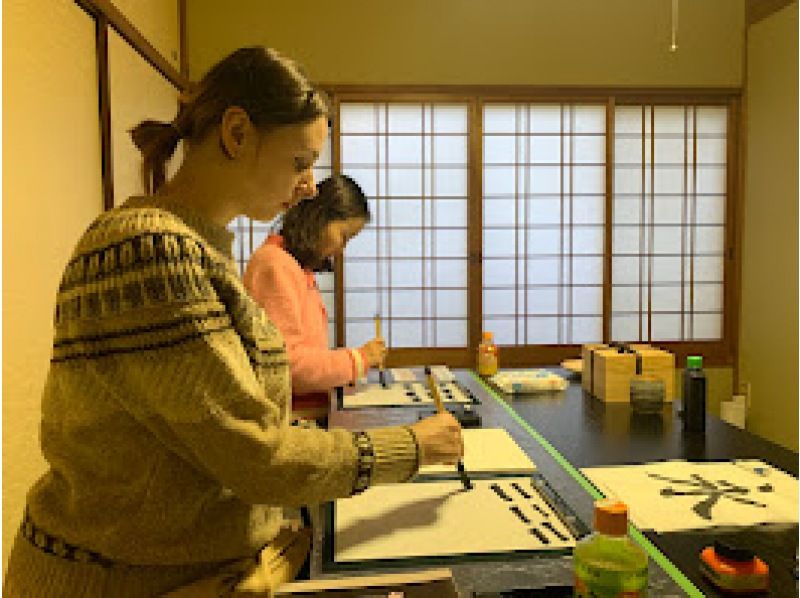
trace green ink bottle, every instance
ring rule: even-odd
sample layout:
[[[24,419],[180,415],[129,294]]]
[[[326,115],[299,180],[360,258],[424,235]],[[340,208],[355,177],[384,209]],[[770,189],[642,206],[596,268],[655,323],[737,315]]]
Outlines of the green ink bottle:
[[[647,596],[648,572],[648,560],[645,551],[632,541],[627,534],[628,526],[628,511],[626,505],[618,501],[600,500],[595,503],[594,516],[594,533],[578,542],[573,554],[575,570],[575,583],[574,596],[579,597],[606,598],[638,598]]]

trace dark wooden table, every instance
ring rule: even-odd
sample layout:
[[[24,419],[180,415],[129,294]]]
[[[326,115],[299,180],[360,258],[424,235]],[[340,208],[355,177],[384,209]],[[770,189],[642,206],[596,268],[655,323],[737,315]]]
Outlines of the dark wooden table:
[[[456,371],[457,379],[478,397],[482,403],[476,408],[483,418],[483,427],[504,427],[535,463],[550,485],[583,521],[590,524],[594,498],[570,472],[570,468],[644,462],[668,459],[725,460],[736,458],[758,458],[797,476],[797,454],[738,429],[709,415],[706,436],[685,436],[677,415],[678,404],[667,406],[660,415],[643,417],[632,414],[627,404],[605,404],[584,394],[576,382],[562,393],[516,398],[488,392],[483,384],[468,371]],[[569,556],[526,560],[510,559],[506,562],[460,562],[456,559],[444,564],[453,570],[455,581],[462,595],[471,596],[473,592],[495,592],[508,589],[571,585],[573,560]],[[794,524],[782,530],[747,530],[727,534],[728,538],[750,544],[770,566],[773,584],[771,596],[797,596],[797,584],[794,573],[798,529]],[[644,535],[702,592],[712,596],[717,594],[699,574],[697,556],[701,548],[713,542],[714,536],[708,533],[681,533],[655,534],[648,532]],[[352,429],[411,423],[417,420],[419,409],[411,407],[349,410],[340,410],[334,405],[330,425]],[[681,596],[687,593],[658,564],[651,562],[649,596]],[[339,575],[328,571],[320,549],[322,538],[318,537],[312,560],[312,578]],[[553,369],[566,377],[569,372]]]
[[[636,464],[669,459],[708,461],[752,458],[761,460],[798,477],[798,454],[709,415],[705,435],[688,435],[684,433],[679,415],[680,403],[667,404],[660,415],[635,415],[627,403],[608,404],[589,397],[575,381],[558,399],[541,400],[533,396],[506,399],[516,413],[535,428],[575,467],[605,466],[627,463]],[[693,532],[656,534],[648,531],[645,535],[700,589],[711,595],[717,594],[699,573],[697,557],[701,549],[719,539],[751,547],[770,567],[772,587],[771,595],[797,596],[796,559],[798,544],[798,526],[792,525],[724,532]],[[568,372],[554,368],[557,373],[567,377]]]

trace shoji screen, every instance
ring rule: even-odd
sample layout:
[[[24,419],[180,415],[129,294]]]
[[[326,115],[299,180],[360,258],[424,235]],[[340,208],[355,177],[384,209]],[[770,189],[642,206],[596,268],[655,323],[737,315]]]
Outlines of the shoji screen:
[[[725,230],[726,219],[727,135],[728,108],[724,106],[678,106],[638,105],[616,107],[615,114],[613,251],[612,278],[612,337],[617,340],[670,341],[717,340],[722,339]]]
[[[359,345],[374,335],[373,316],[379,312],[385,321],[383,333],[391,347],[465,347],[467,343],[467,201],[468,108],[465,104],[407,103],[341,103],[340,108],[341,171],[357,180],[370,198],[373,221],[347,247],[344,263],[345,333],[348,346]]]
[[[599,341],[602,337],[605,164],[605,105],[551,104],[485,104],[483,115],[483,329],[494,332],[497,343],[507,345],[565,344]]]

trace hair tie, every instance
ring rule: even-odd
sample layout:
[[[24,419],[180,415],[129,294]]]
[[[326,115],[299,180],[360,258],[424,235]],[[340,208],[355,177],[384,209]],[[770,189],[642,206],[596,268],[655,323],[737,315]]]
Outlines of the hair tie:
[[[169,123],[170,128],[173,130],[178,139],[182,139],[184,136],[184,134],[180,127],[173,121],[173,122]]]

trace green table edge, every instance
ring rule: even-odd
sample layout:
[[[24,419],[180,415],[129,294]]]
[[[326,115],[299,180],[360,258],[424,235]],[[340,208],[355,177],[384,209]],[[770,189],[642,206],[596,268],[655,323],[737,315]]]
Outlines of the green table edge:
[[[474,371],[470,370],[472,376],[508,413],[525,431],[541,445],[544,449],[591,497],[598,499],[605,497],[593,484],[546,440],[539,432],[532,427],[478,375]],[[706,596],[637,528],[633,524],[629,524],[629,531],[631,538],[639,544],[656,564],[683,590],[690,596],[694,598],[702,598]]]

